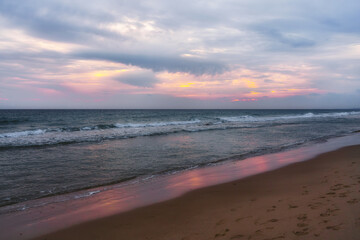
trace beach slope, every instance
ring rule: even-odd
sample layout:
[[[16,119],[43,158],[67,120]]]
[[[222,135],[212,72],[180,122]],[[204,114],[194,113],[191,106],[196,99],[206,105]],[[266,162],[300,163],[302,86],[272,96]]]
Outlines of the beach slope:
[[[137,209],[109,217],[80,224],[36,239],[129,239],[133,240],[140,239],[186,240],[197,239],[321,239],[360,239],[360,146],[351,146],[335,151],[323,154],[311,160],[294,164],[269,172],[257,175],[236,181],[193,191],[175,199]]]

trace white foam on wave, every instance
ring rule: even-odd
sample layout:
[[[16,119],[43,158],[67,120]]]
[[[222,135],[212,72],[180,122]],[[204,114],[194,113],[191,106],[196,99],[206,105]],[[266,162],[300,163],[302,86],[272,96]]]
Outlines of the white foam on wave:
[[[192,130],[193,127],[197,132],[201,127],[200,120],[194,120],[190,121],[157,122],[153,123],[143,124],[131,123],[133,124],[119,125],[115,128],[97,129],[93,129],[89,130],[84,127],[79,131],[54,131],[50,129],[33,132],[26,131],[19,134],[15,133],[3,134],[5,136],[0,139],[0,146],[32,146],[49,145],[63,143],[92,142],[100,141],[108,139],[130,138],[142,136],[149,136],[153,135],[175,133],[173,132]],[[26,137],[17,137],[15,136],[26,135]]]
[[[261,122],[272,121],[281,120],[298,119],[319,118],[331,117],[329,118],[343,117],[353,115],[360,115],[360,112],[356,111],[352,111],[350,112],[346,112],[326,113],[322,113],[316,114],[309,112],[309,113],[293,115],[284,115],[268,117],[266,116],[260,116],[258,117],[246,115],[241,116],[227,117],[219,117],[221,120],[229,122]]]
[[[114,125],[118,128],[132,128],[151,127],[156,127],[169,126],[180,125],[184,125],[200,123],[201,121],[197,119],[196,120],[186,121],[181,121],[163,122],[144,123],[131,123],[123,124],[117,123]]]
[[[81,198],[88,197],[101,192],[101,190],[95,190],[97,191],[92,191],[84,193],[84,194],[77,195],[73,198],[77,199]]]
[[[42,129],[38,129],[36,130],[31,130],[15,132],[6,133],[0,134],[0,138],[14,138],[27,136],[36,135],[40,135],[45,133],[47,131]]]
[[[200,123],[201,121],[197,119],[196,120],[188,121],[179,121],[165,122],[143,123],[134,123],[122,124],[118,123],[113,125],[117,128],[137,128],[156,127],[160,127],[171,126],[180,125],[178,126]],[[16,132],[12,132],[0,134],[0,138],[15,138],[27,136],[37,135],[41,135],[46,133],[59,132],[64,132],[63,130],[59,129],[56,130],[58,131],[54,131],[54,129],[37,129],[35,130],[29,130]],[[86,126],[79,129],[82,131],[100,130],[97,126],[93,127],[88,127]]]

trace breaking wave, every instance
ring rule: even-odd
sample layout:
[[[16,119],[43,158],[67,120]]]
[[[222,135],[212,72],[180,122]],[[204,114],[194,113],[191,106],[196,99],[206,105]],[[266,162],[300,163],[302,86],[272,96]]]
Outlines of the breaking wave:
[[[46,145],[63,144],[86,142],[94,142],[113,139],[119,139],[146,136],[163,135],[181,132],[194,132],[214,130],[222,130],[238,128],[252,128],[275,125],[303,123],[305,121],[328,118],[328,119],[343,118],[360,115],[360,111],[350,111],[348,112],[318,113],[309,112],[302,114],[263,116],[248,115],[208,117],[203,119],[196,119],[185,121],[170,121],[148,122],[115,123],[107,124],[101,124],[90,126],[70,126],[61,128],[31,129],[22,131],[5,133],[0,134],[0,148],[15,147],[38,146]]]

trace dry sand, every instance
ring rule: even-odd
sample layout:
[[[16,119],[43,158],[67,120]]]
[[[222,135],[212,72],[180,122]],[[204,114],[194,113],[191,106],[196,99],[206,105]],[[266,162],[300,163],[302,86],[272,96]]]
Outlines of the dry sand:
[[[102,219],[80,224],[64,230],[38,238],[43,240],[58,239],[85,239],[154,240],[160,239],[167,240],[218,239],[238,240],[247,239],[337,239],[356,240],[360,239],[360,146],[353,146],[324,154],[309,161],[298,163],[276,170],[233,182],[205,188],[193,191],[178,198]]]

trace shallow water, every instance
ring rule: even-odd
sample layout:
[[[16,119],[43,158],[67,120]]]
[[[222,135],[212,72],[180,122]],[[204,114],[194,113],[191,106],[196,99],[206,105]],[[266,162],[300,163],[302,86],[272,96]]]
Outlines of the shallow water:
[[[247,157],[280,151],[308,143],[319,142],[338,136],[345,135],[360,129],[360,111],[354,110],[182,110],[0,110],[0,199],[0,206],[12,204],[47,196],[61,194],[99,186],[121,182],[131,179],[148,179],[158,175],[169,174],[180,170],[191,169],[231,159],[243,159]]]

